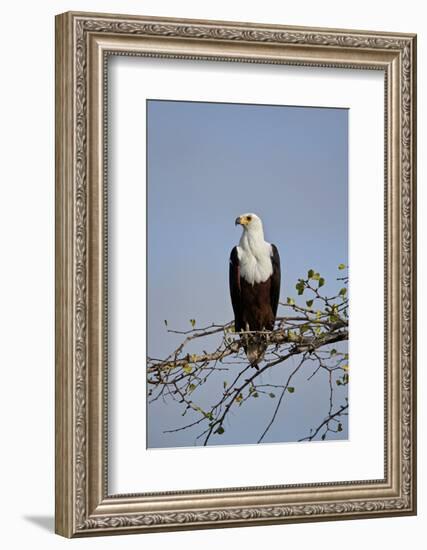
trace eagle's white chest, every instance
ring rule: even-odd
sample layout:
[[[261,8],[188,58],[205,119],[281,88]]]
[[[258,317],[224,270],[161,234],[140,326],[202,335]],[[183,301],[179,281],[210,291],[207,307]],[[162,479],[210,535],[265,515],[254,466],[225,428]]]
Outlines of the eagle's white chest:
[[[272,252],[271,245],[263,240],[261,241],[247,238],[245,234],[237,247],[237,252],[239,260],[240,270],[240,275],[246,281],[251,284],[264,282],[273,274],[273,268],[271,256]]]

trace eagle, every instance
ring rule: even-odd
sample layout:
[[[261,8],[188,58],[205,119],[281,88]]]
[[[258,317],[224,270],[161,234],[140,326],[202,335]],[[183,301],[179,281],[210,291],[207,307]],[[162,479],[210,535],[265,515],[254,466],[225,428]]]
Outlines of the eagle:
[[[270,331],[274,328],[279,300],[281,276],[280,257],[276,246],[265,241],[262,221],[255,213],[247,213],[237,217],[234,225],[240,225],[243,229],[239,244],[231,250],[229,265],[229,285],[232,305],[235,319],[234,323],[236,332]],[[243,346],[249,362],[253,367],[258,368],[259,362],[263,359],[266,348],[265,335],[259,334],[242,334]]]

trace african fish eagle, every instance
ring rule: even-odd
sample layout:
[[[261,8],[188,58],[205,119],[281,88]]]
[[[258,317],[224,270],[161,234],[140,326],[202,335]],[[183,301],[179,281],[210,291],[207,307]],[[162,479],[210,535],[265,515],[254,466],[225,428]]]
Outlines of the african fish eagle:
[[[243,231],[239,244],[233,248],[230,255],[229,278],[230,293],[235,319],[235,332],[269,331],[273,330],[279,301],[281,272],[279,255],[276,245],[265,242],[262,221],[256,214],[248,213],[236,218],[235,225],[242,225]],[[243,336],[245,352],[251,365],[257,368],[264,355],[267,346],[263,335],[255,335],[247,334]]]

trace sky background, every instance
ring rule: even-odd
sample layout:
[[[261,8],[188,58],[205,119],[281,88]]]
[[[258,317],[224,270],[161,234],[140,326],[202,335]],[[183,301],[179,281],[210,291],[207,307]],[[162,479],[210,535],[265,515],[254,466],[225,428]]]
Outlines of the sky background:
[[[167,319],[169,328],[184,330],[191,328],[189,319],[195,318],[198,326],[231,321],[233,317],[228,285],[228,265],[230,251],[240,240],[241,228],[235,227],[234,220],[240,213],[255,212],[263,221],[266,240],[275,244],[279,249],[282,271],[281,300],[285,302],[288,295],[296,298],[295,282],[312,267],[326,278],[325,293],[331,295],[343,285],[336,282],[338,264],[348,261],[348,109],[160,101],[151,99],[147,102],[148,184],[148,356],[165,358],[182,339],[167,333],[163,320]],[[308,382],[313,366],[302,367],[292,383],[296,391],[288,396],[264,442],[294,441],[309,434],[310,428],[316,427],[327,414],[329,398],[327,372],[321,372]],[[271,417],[276,401],[267,397],[249,400],[231,416],[225,433],[211,438],[211,444],[232,444],[255,443]],[[194,446],[198,431],[189,430],[165,435],[164,430],[180,426],[191,417],[180,418],[182,410],[175,403],[159,401],[148,406],[148,447]],[[262,375],[262,383],[283,383],[298,359],[292,360]],[[206,403],[221,391],[224,378],[222,374],[206,384],[200,399]],[[348,388],[336,388],[336,405],[343,403]],[[335,438],[347,439],[347,425]],[[347,351],[345,342],[339,349]],[[191,351],[202,351],[195,346]]]

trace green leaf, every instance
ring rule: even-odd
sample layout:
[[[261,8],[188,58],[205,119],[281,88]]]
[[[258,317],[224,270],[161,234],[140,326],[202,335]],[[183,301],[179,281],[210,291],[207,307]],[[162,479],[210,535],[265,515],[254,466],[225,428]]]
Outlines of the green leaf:
[[[290,385],[287,389],[289,393],[293,393],[295,392],[295,388],[294,387],[290,387]]]
[[[344,270],[346,266],[344,265],[346,264],[341,263],[338,265],[338,269],[340,270]]]
[[[322,277],[320,277],[318,281],[318,286],[319,288],[323,286],[325,283],[325,279]]]
[[[192,372],[192,368],[191,365],[187,364],[183,366],[183,370],[186,374],[190,374]]]
[[[293,298],[289,297],[287,297],[287,304],[290,305],[295,305],[295,300]]]
[[[318,273],[314,273],[312,277],[312,279],[317,280],[321,279],[320,278],[320,274]]]
[[[306,303],[309,308],[311,308],[311,307],[313,304],[313,299],[309,300],[307,300]]]
[[[342,424],[340,423],[339,422],[337,429],[338,432],[342,432],[343,430]]]
[[[168,322],[169,321],[165,320],[164,321],[165,326],[168,326]]]
[[[221,425],[215,432],[215,433],[220,434],[220,435],[224,433],[225,430],[224,429]]]
[[[271,398],[275,398],[275,394],[273,393],[269,393],[269,397]]]
[[[298,291],[298,295],[302,295],[304,291],[305,287],[305,282],[301,278],[295,286],[296,290]]]
[[[190,322],[193,328],[195,327],[196,321],[195,319],[190,319]]]
[[[251,395],[255,398],[258,398],[259,396],[260,395],[256,392],[255,392]]]
[[[194,391],[196,388],[196,387],[192,382],[189,386],[189,388],[188,388],[190,393]]]
[[[341,296],[345,296],[347,292],[347,288],[344,287],[340,289],[339,294]]]
[[[337,352],[337,350],[336,349],[332,349],[330,352],[331,356],[336,354]]]
[[[228,384],[227,380],[226,382],[225,380],[223,383],[223,387],[225,390]]]
[[[315,270],[311,269],[308,272],[308,277],[309,279],[313,277],[315,272],[313,271]]]

